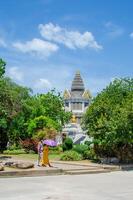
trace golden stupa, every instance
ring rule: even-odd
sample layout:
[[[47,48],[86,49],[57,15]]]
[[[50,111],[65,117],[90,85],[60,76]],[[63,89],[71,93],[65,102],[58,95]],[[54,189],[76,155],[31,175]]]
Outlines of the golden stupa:
[[[77,122],[76,117],[73,113],[71,120],[71,123],[76,123]]]

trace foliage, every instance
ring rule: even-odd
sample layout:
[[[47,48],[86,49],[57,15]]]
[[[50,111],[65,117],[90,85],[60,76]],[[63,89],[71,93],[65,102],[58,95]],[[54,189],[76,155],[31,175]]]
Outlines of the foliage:
[[[89,150],[88,149],[88,146],[83,144],[76,144],[78,145],[74,145],[73,150],[83,155],[85,151]]]
[[[0,61],[0,78],[2,78],[5,73],[5,68],[6,64],[1,58]]]
[[[56,138],[57,132],[55,129],[51,128],[42,128],[44,129],[40,129],[37,131],[35,133],[32,137],[32,139],[40,140],[45,139],[50,139],[54,140]]]
[[[21,145],[12,144],[14,145],[9,145],[7,148],[7,150],[12,150],[10,151],[15,150],[21,149]]]
[[[48,117],[44,116],[41,115],[41,116],[35,118],[30,120],[28,124],[27,131],[28,129],[28,132],[31,136],[39,130],[44,130],[45,132],[44,128],[58,130],[59,126],[59,124],[58,124],[54,121]]]
[[[94,149],[93,148],[89,148],[91,147],[85,144],[76,144],[78,145],[74,145],[73,150],[80,154],[81,154],[83,159],[98,160],[98,157],[94,151]]]
[[[88,146],[88,148],[92,145],[92,141],[89,141],[87,140],[83,143]]]
[[[29,95],[29,90],[20,86],[17,85],[8,78],[2,77],[4,78],[0,79],[0,150],[3,150],[6,146],[8,140],[16,141],[17,142],[19,138],[21,132],[22,135],[24,131],[23,123],[24,119],[24,118],[21,113],[22,113],[23,106],[23,102]]]
[[[27,152],[23,149],[16,149],[12,150],[4,150],[3,153],[6,154],[12,155],[25,154]]]
[[[82,160],[82,158],[81,154],[80,154],[75,151],[67,151],[63,153],[60,159],[64,161],[77,161]]]
[[[71,150],[73,147],[73,140],[72,139],[67,137],[64,141],[62,145],[63,152],[64,151]]]
[[[94,138],[94,149],[97,154],[101,156],[114,156],[118,157],[121,161],[127,159],[131,159],[133,155],[133,100],[133,79],[126,78],[124,79],[117,79],[113,81],[110,85],[94,98],[92,104],[88,109],[84,117],[83,122],[85,127],[88,131],[88,134]]]
[[[45,138],[46,138],[46,131],[43,129],[37,131],[36,132],[32,137],[32,139],[38,140],[39,141]]]
[[[99,161],[99,159],[95,152],[93,148],[90,149],[83,152],[83,158],[86,159],[87,159],[95,161]]]
[[[45,128],[52,129],[60,131],[62,127],[71,117],[71,113],[66,113],[63,106],[64,102],[60,94],[53,90],[47,93],[48,94],[32,95],[31,89],[21,86],[15,83],[9,78],[4,76],[6,63],[0,58],[0,152],[7,148],[6,147],[8,140],[12,143],[18,144],[20,140],[24,140],[31,137],[35,134],[39,134],[39,138],[42,133],[37,133]]]
[[[46,116],[55,121],[62,126],[63,125],[69,121],[71,117],[71,113],[69,112],[65,112],[64,107],[64,103],[63,98],[62,98],[60,93],[56,93],[56,91],[54,90],[52,90],[46,94],[42,94],[38,97],[40,97],[41,104],[45,107],[45,116]]]
[[[62,153],[62,147],[61,146],[58,146],[54,147],[49,147],[50,153],[51,154],[58,154]]]
[[[36,153],[37,153],[37,149],[38,141],[31,139],[27,139],[22,141],[21,142],[22,149],[23,147],[28,154],[31,150],[35,152]]]

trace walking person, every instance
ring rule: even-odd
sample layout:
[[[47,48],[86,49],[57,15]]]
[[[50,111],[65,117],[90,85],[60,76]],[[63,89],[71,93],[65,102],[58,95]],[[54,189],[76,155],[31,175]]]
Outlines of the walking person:
[[[38,142],[38,166],[40,166],[40,162],[42,161],[43,147],[43,140],[40,140],[39,144]]]
[[[42,159],[42,166],[45,167],[48,165],[50,167],[52,167],[49,161],[48,155],[49,153],[49,146],[46,144],[44,144],[43,152]]]

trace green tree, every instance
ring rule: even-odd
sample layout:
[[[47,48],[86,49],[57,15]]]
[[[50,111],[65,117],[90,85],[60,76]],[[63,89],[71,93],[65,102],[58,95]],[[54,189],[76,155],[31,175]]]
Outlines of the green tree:
[[[23,132],[23,125],[24,117],[22,113],[23,109],[23,103],[25,100],[25,99],[29,97],[29,89],[22,87],[13,82],[11,79],[4,77],[0,79],[0,150],[3,150],[5,147],[8,140],[14,140],[18,141],[19,136],[21,131]]]
[[[95,151],[98,155],[103,156],[117,156],[121,160],[132,159],[133,153],[133,79],[127,78],[117,79],[113,81],[110,85],[94,98],[91,105],[84,116],[83,121],[85,127],[88,131],[88,134],[94,138],[95,147]]]
[[[61,130],[62,126],[67,122],[68,122],[72,114],[68,112],[66,113],[64,109],[64,103],[61,95],[53,90],[47,93],[48,94],[32,95],[31,89],[18,85],[9,78],[4,76],[6,63],[0,58],[0,151],[6,148],[7,141],[11,140],[10,141],[17,144],[20,140],[24,140],[33,136],[33,133],[36,134],[35,132],[38,131],[39,128],[43,130],[45,128],[54,129],[58,131]],[[41,126],[43,127],[38,127]]]
[[[5,74],[5,68],[6,64],[1,58],[0,60],[0,78],[4,76],[3,75]]]
[[[69,112],[65,112],[64,107],[64,102],[62,97],[60,93],[56,93],[56,92],[57,91],[53,90],[51,91],[46,94],[41,94],[40,97],[41,104],[44,108],[44,112],[45,116],[49,117],[50,118],[58,123],[62,126],[63,125],[69,121],[71,117],[71,113]]]
[[[51,118],[44,116],[41,116],[37,117],[33,119],[32,119],[29,121],[27,131],[28,129],[29,134],[31,137],[39,130],[43,130],[45,128],[53,129],[58,130],[60,127],[60,125],[56,122],[51,119]]]

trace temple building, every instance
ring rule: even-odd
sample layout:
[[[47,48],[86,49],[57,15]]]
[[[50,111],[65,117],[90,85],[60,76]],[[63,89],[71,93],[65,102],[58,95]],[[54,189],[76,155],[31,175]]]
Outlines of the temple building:
[[[83,115],[83,114],[86,110],[89,105],[91,99],[91,95],[89,91],[85,89],[84,83],[79,71],[77,71],[74,78],[72,82],[71,89],[71,90],[66,89],[64,92],[64,98],[65,106],[65,110],[68,111],[72,112],[73,114],[76,118],[76,122],[79,124],[81,123],[81,119]]]

